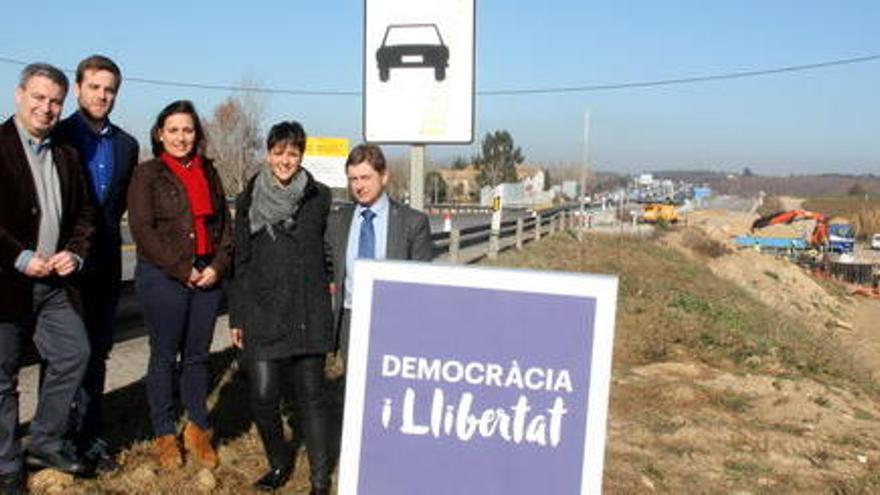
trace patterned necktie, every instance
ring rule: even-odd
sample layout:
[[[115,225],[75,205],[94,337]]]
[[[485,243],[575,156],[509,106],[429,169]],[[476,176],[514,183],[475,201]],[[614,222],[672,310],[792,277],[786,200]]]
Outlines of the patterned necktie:
[[[367,258],[371,259],[375,258],[375,232],[373,224],[373,220],[376,215],[376,213],[369,209],[364,209],[361,213],[362,219],[359,236],[358,253],[358,258]]]

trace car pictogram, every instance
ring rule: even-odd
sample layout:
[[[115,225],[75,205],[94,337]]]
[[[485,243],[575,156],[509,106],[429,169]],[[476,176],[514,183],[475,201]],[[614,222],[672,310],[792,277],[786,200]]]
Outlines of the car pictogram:
[[[444,81],[449,59],[449,49],[444,43],[439,30],[435,24],[393,24],[387,26],[382,43],[376,53],[380,81],[388,82],[391,68],[433,68],[435,81]]]

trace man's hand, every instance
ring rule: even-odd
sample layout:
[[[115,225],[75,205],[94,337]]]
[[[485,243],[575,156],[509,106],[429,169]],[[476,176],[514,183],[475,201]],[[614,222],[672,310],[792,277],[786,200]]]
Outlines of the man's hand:
[[[29,277],[36,278],[44,278],[51,275],[53,268],[51,264],[39,253],[35,253],[25,269],[24,274]]]
[[[244,344],[243,343],[243,330],[239,328],[230,328],[230,335],[231,341],[233,346],[239,349],[243,349]]]
[[[69,275],[75,271],[78,266],[78,262],[72,253],[68,251],[61,251],[50,257],[47,263],[56,274],[63,277]]]

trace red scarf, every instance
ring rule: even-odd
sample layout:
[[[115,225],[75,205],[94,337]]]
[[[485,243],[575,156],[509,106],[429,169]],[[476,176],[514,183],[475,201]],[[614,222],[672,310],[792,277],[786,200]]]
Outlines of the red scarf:
[[[184,186],[192,215],[193,227],[195,235],[194,246],[194,255],[199,256],[205,256],[214,254],[214,247],[206,223],[207,218],[215,213],[211,197],[210,190],[203,165],[203,158],[199,155],[195,155],[187,167],[178,159],[163,151],[160,157],[167,167],[171,170]]]

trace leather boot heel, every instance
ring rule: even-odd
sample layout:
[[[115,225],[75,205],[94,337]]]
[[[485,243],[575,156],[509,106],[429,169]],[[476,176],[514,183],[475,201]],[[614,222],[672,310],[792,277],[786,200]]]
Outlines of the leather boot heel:
[[[271,492],[277,490],[286,484],[291,474],[291,468],[270,469],[267,473],[254,483],[253,487],[259,491]]]
[[[169,470],[174,470],[179,468],[183,465],[183,461],[179,445],[175,435],[169,434],[158,437],[153,441],[154,449],[156,452],[160,466],[164,469]]]
[[[207,468],[214,469],[219,465],[219,458],[211,443],[211,433],[190,422],[184,428],[183,434],[184,446],[187,452],[193,455],[197,461]]]

